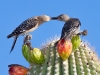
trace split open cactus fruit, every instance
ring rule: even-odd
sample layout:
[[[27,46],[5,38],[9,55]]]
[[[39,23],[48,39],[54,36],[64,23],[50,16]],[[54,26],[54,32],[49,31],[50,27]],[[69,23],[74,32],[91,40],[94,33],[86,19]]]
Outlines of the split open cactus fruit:
[[[61,39],[58,43],[57,46],[57,50],[59,54],[59,55],[62,59],[63,60],[69,59],[68,58],[72,51],[72,44],[70,40]]]

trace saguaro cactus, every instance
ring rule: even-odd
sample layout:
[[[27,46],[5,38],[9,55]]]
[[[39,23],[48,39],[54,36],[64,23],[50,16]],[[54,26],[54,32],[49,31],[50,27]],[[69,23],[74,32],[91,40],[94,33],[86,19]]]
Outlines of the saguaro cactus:
[[[67,60],[63,61],[60,57],[57,51],[57,49],[54,45],[54,43],[59,39],[55,39],[51,41],[50,41],[42,47],[41,51],[42,51],[45,57],[45,62],[42,64],[34,64],[34,62],[31,66],[30,71],[30,75],[100,75],[100,63],[99,59],[97,55],[94,51],[87,43],[83,42],[81,42],[81,44],[79,48],[71,53],[71,54]]]

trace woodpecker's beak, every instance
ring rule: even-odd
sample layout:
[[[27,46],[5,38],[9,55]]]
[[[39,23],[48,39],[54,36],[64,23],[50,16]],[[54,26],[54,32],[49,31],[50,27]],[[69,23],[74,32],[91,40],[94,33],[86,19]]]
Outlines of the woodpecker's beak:
[[[59,18],[57,17],[51,17],[51,20],[57,20]]]

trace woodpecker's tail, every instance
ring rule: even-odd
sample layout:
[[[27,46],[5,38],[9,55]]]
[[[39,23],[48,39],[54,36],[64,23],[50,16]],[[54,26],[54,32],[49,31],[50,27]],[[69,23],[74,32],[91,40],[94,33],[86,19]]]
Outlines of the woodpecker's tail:
[[[16,43],[18,36],[15,36],[14,41],[12,47],[10,51],[10,54],[12,52]]]
[[[9,38],[10,38],[15,35],[12,34],[10,34],[6,37]]]

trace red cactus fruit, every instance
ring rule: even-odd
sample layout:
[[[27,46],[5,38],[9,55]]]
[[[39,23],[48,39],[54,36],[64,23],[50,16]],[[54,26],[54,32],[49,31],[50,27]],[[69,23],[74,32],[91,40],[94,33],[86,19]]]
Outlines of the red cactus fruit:
[[[10,67],[8,73],[9,71],[9,75],[27,75],[28,73],[28,69],[23,66],[16,64],[12,64],[7,67]]]
[[[70,40],[61,39],[58,43],[57,46],[57,50],[59,54],[59,55],[62,59],[63,60],[69,59],[68,58],[72,51],[72,44]]]

